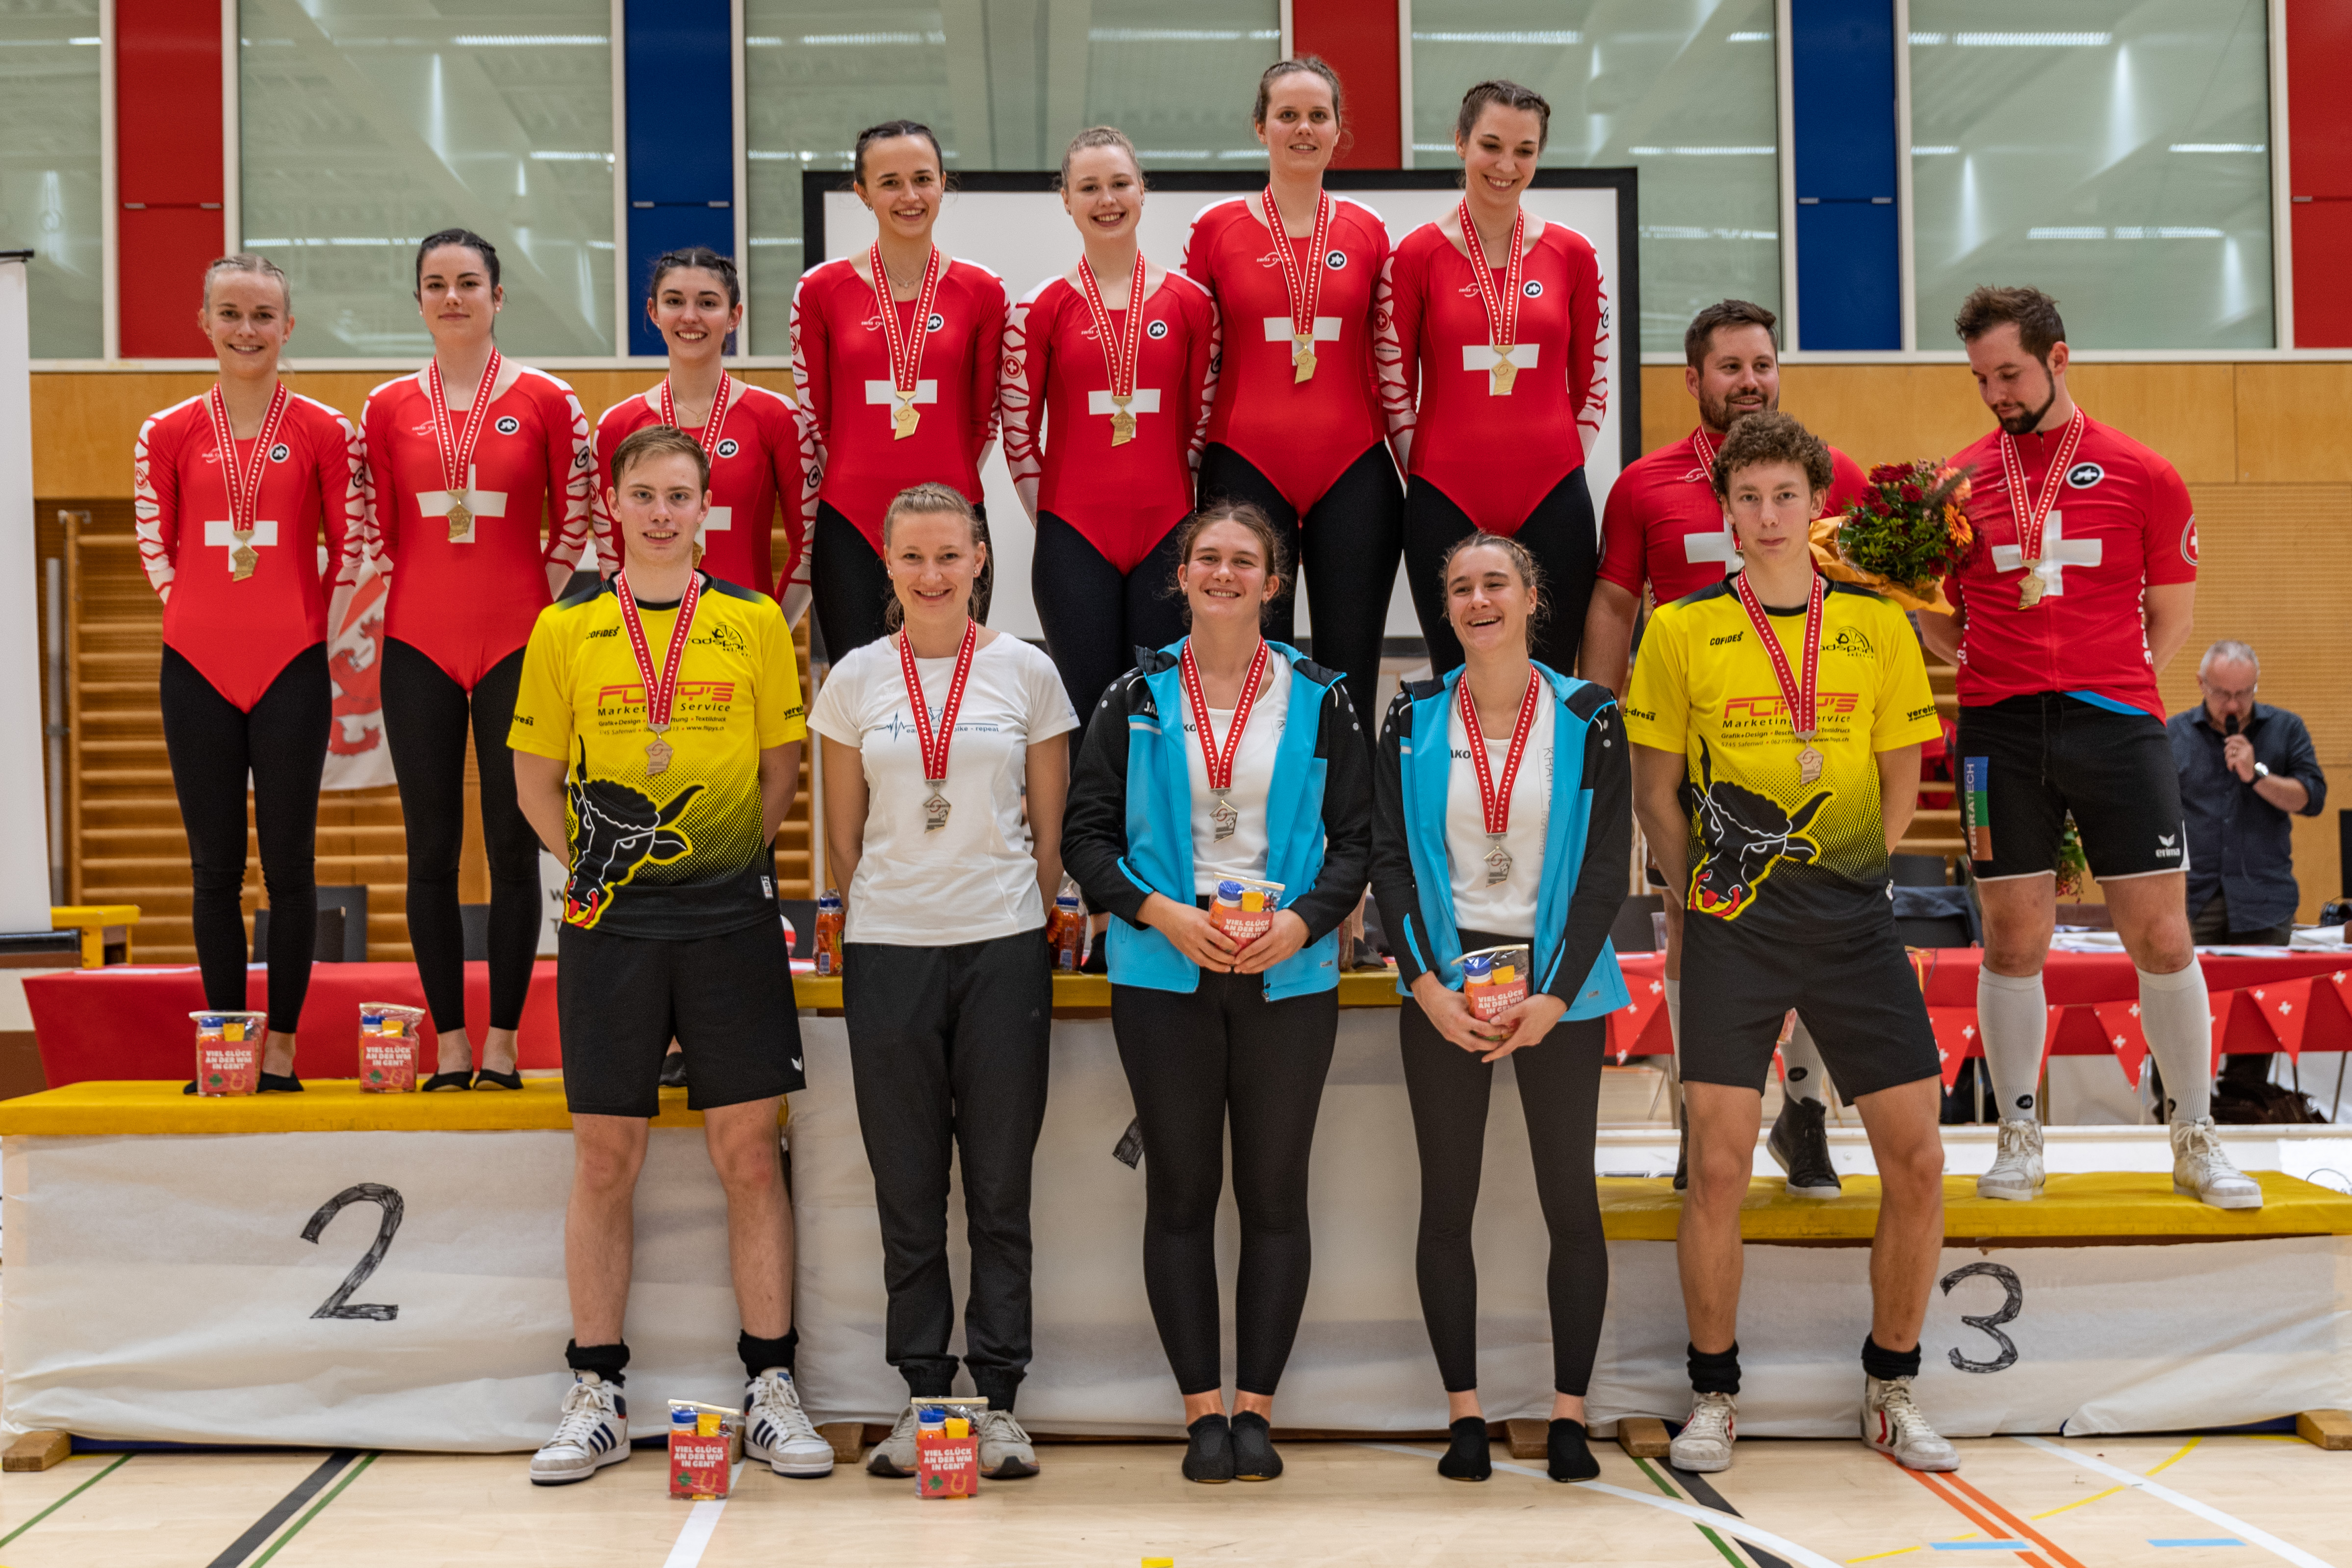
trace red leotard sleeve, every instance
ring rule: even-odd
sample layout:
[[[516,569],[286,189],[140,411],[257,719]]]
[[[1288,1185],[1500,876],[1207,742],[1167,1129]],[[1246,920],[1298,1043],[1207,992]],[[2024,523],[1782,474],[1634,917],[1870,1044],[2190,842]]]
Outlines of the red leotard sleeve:
[[[152,588],[167,605],[175,574],[179,529],[178,441],[166,410],[145,420],[134,443],[134,524],[142,566]]]
[[[1400,473],[1408,471],[1419,394],[1419,338],[1426,279],[1423,247],[1410,235],[1407,243],[1388,253],[1375,300],[1372,344],[1377,377],[1378,405],[1384,418],[1389,443]]]
[[[1215,384],[1221,356],[1221,318],[1213,298],[1203,289],[1192,301],[1186,316],[1192,331],[1186,369],[1185,393],[1192,422],[1187,449],[1188,467],[1196,478],[1205,447],[1209,416],[1214,398]]]
[[[1590,242],[1570,230],[1563,237],[1573,260],[1574,296],[1570,316],[1570,342],[1566,357],[1569,391],[1584,453],[1589,457],[1605,421],[1609,392],[1606,366],[1610,338],[1606,318],[1607,303],[1597,259]]]
[[[558,594],[582,557],[592,530],[591,500],[597,485],[590,423],[577,395],[568,384],[550,376],[543,383],[533,382],[551,437],[544,447],[547,475],[547,538],[542,555],[550,569],[551,594]]]
[[[2157,586],[2195,582],[2197,572],[2193,500],[2174,466],[2149,451],[2147,455],[2149,486],[2148,500],[2144,511],[2144,552],[2146,581]]]
[[[1043,438],[1045,411],[1045,400],[1051,365],[1055,284],[1060,279],[1049,278],[1012,308],[1003,335],[998,397],[1007,466],[1017,493],[1034,526],[1035,522],[1044,463]]]
[[[399,541],[399,509],[392,468],[392,424],[398,390],[408,378],[400,378],[373,388],[363,405],[360,425],[363,456],[363,501],[365,523],[365,547],[376,562],[380,574],[389,574],[395,565]]]
[[[1009,305],[1003,283],[993,273],[976,268],[980,281],[973,288],[973,302],[980,314],[971,342],[969,369],[970,447],[974,471],[983,467],[997,433],[999,374]]]
[[[1646,560],[1646,526],[1637,511],[1636,475],[1629,469],[1612,485],[1603,510],[1598,577],[1620,587],[1639,600],[1648,578]]]
[[[811,274],[804,274],[795,287],[791,313],[791,350],[794,391],[804,450],[808,458],[808,481],[798,498],[804,536],[812,536],[828,447],[826,419],[829,410],[825,381],[829,369],[829,337],[821,292],[811,293]]]

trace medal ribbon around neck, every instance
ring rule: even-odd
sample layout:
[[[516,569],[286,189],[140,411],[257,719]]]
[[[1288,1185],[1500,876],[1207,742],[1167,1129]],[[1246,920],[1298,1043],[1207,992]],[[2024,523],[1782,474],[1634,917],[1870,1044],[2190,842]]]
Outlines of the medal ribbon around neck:
[[[1524,279],[1523,243],[1527,220],[1523,208],[1515,212],[1504,280],[1499,295],[1465,196],[1458,207],[1459,223],[1489,328],[1490,345],[1498,357],[1498,363],[1490,369],[1490,395],[1507,395],[1517,367],[1511,365],[1508,356],[1516,342],[1517,317]]]
[[[2037,501],[2031,497],[2028,479],[2015,437],[2004,430],[2000,434],[2000,449],[2009,490],[2009,504],[2018,530],[2019,543],[2029,576],[2038,575],[2047,517],[2053,509],[2063,478],[2071,468],[2085,426],[2085,416],[2078,407],[2061,432],[2058,449],[2046,475],[2042,492]]]
[[[1092,268],[1083,257],[1077,264],[1084,294],[1105,359],[1109,383],[1109,398],[1116,411],[1111,416],[1114,446],[1122,445],[1135,437],[1135,420],[1129,405],[1135,393],[1143,329],[1146,261],[1139,247],[1134,263],[1123,330],[1115,332]]]
[[[1187,638],[1181,658],[1181,678],[1197,729],[1210,790],[1220,796],[1230,791],[1242,738],[1255,704],[1269,657],[1269,647],[1261,637],[1234,710],[1232,723],[1222,749],[1216,740],[1191,641]]]
[[[977,623],[968,619],[948,693],[944,700],[938,731],[935,736],[923,696],[921,683],[908,634],[902,628],[898,638],[903,677],[910,701],[926,783],[936,788],[946,781],[949,752],[977,644]]]
[[[869,271],[878,304],[898,405],[892,414],[896,439],[913,435],[919,415],[915,407],[920,362],[941,274],[940,254],[936,245],[930,248],[914,309],[910,331],[902,333],[890,285],[877,241],[869,247]]]
[[[710,414],[702,431],[696,437],[707,456],[716,459],[719,435],[728,411],[731,389],[731,377],[722,370]],[[677,427],[671,382],[667,376],[658,387],[658,409],[663,425]]]
[[[468,488],[467,481],[495,384],[502,364],[502,357],[493,346],[460,427],[454,425],[437,358],[429,362],[426,375],[428,399],[436,447],[442,465],[446,489],[463,505]]]
[[[1491,773],[1485,742],[1466,675],[1457,683],[1458,703],[1479,790],[1484,821],[1488,837],[1498,843],[1507,832],[1513,788],[1541,701],[1542,679],[1531,666],[1528,685],[1517,717],[1499,785]]]
[[[250,540],[257,524],[259,489],[265,476],[268,452],[274,444],[291,397],[281,382],[276,385],[255,443],[249,469],[239,466],[225,395],[216,383],[205,400],[205,407],[215,437],[229,503],[231,532],[243,557],[252,557]],[[235,577],[241,579],[249,576],[257,559],[236,559]]]
[[[1788,706],[1790,721],[1799,741],[1811,749],[1818,723],[1817,681],[1824,598],[1823,578],[1817,573],[1812,574],[1803,634],[1803,658],[1801,682],[1791,671],[1791,668],[1766,611],[1744,571],[1735,579],[1738,596],[1771,662],[1777,685]]]
[[[1311,378],[1315,369],[1315,321],[1324,273],[1332,204],[1328,193],[1319,191],[1310,242],[1310,264],[1302,271],[1269,184],[1261,193],[1261,206],[1275,241],[1274,248],[1285,281],[1291,310],[1295,384]]]
[[[1695,429],[1692,440],[1693,449],[1711,486],[1714,462],[1717,454],[1714,443],[1703,425]]]
[[[680,669],[699,595],[700,573],[691,574],[680,604],[658,679],[651,658],[649,646],[635,600],[624,569],[615,580],[615,592],[631,647],[646,694],[646,726],[657,738],[648,749],[649,773],[657,773],[668,766],[668,749],[662,738],[670,724]]]

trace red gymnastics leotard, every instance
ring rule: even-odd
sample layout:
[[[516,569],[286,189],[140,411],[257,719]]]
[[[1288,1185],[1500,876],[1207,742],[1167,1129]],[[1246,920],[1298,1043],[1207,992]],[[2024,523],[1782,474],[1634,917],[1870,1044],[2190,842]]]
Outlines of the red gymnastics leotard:
[[[1711,469],[1721,437],[1710,437],[1702,426],[1683,439],[1654,450],[1627,467],[1613,482],[1604,508],[1599,578],[1616,584],[1639,600],[1646,580],[1657,604],[1665,604],[1719,583],[1738,566],[1723,506],[1714,492]],[[1850,457],[1832,447],[1832,482],[1822,513],[1832,516],[1869,491],[1866,475]]]
[[[709,511],[703,527],[701,568],[712,576],[781,599],[795,577],[804,580],[805,525],[803,508],[814,468],[793,400],[778,393],[729,377],[729,405],[706,448],[711,461]],[[614,484],[612,459],[621,443],[639,429],[663,423],[658,385],[614,405],[598,419],[593,440],[595,457],[594,534],[601,567],[608,574],[625,563],[624,542],[606,498]],[[789,544],[789,556],[781,578],[772,565],[772,528],[781,498]],[[698,426],[687,432],[700,438],[712,433]]]
[[[1132,386],[1133,439],[1113,446],[1111,374],[1087,300],[1066,277],[1048,279],[1013,307],[1005,332],[1000,392],[1005,454],[1013,479],[1032,517],[1047,511],[1071,524],[1122,574],[1131,572],[1192,508],[1193,485],[1214,386],[1217,311],[1207,292],[1181,272],[1169,271],[1146,300]],[[1108,311],[1115,333],[1128,331],[1128,310]]]
[[[1507,536],[1516,531],[1548,494],[1583,462],[1607,413],[1610,321],[1595,251],[1585,237],[1559,223],[1547,222],[1522,260],[1510,362],[1517,373],[1506,384],[1493,373],[1497,360],[1486,304],[1469,258],[1433,223],[1422,225],[1399,243],[1382,278],[1376,347],[1386,423],[1400,468],[1435,486],[1483,530]],[[1498,293],[1511,270],[1505,265],[1492,269]]]
[[[250,576],[236,579],[229,480],[208,405],[209,393],[152,415],[140,430],[134,455],[135,527],[143,567],[164,605],[163,641],[185,658],[228,702],[249,713],[289,660],[327,637],[329,584],[322,584],[316,546],[323,542],[336,587],[356,582],[365,543],[361,442],[352,426],[340,412],[307,397],[286,394],[256,499],[249,547],[256,557]],[[255,440],[233,441],[233,461],[251,465]]]
[[[381,563],[390,573],[384,634],[425,653],[462,689],[470,691],[490,667],[526,645],[538,614],[579,560],[590,535],[593,466],[589,423],[577,397],[566,384],[539,370],[504,360],[480,428],[463,496],[454,498],[445,472],[423,372],[387,382],[371,392],[362,416],[371,531]],[[462,499],[473,517],[467,538],[453,542],[448,523],[453,499]]]
[[[945,483],[976,505],[983,500],[979,470],[995,434],[999,363],[1007,304],[1003,280],[988,268],[961,258],[944,258],[912,402],[920,418],[913,436],[893,438],[893,367],[865,255],[824,262],[803,274],[794,292],[792,325],[793,372],[800,410],[821,479],[805,510],[812,523],[818,501],[831,506],[857,529],[879,556],[883,516],[893,496],[925,480]],[[895,301],[903,340],[912,336],[916,301]]]
[[[1332,209],[1322,258],[1313,257],[1311,237],[1287,240],[1300,268],[1322,267],[1313,327],[1317,373],[1304,384],[1295,380],[1290,292],[1261,207],[1261,192],[1213,203],[1194,217],[1181,268],[1216,300],[1221,321],[1221,355],[1206,440],[1227,447],[1260,471],[1303,516],[1382,433],[1371,344],[1375,290],[1389,252],[1388,232],[1380,215],[1360,202],[1327,195]]]

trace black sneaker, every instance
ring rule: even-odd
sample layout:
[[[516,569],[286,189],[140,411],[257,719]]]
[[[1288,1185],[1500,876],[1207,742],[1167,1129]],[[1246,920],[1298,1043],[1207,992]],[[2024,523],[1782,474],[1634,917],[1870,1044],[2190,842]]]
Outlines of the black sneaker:
[[[1492,1458],[1487,1427],[1482,1417],[1472,1416],[1456,1419],[1449,1426],[1449,1449],[1437,1464],[1438,1474],[1446,1479],[1475,1482],[1487,1481],[1492,1476]]]
[[[1673,1179],[1673,1189],[1677,1192],[1686,1191],[1688,1184],[1687,1165],[1688,1145],[1688,1127],[1685,1126],[1680,1132],[1676,1168]]]
[[[1233,1430],[1226,1417],[1221,1414],[1212,1414],[1197,1419],[1188,1426],[1188,1446],[1181,1468],[1185,1479],[1206,1484],[1220,1484],[1233,1480],[1235,1473]]]
[[[1824,1199],[1839,1196],[1843,1186],[1831,1161],[1825,1132],[1825,1107],[1819,1101],[1795,1096],[1785,1097],[1768,1140],[1768,1153],[1786,1174],[1786,1190],[1793,1196]]]
[[[1284,1465],[1271,1440],[1270,1426],[1263,1415],[1251,1410],[1235,1413],[1231,1421],[1234,1479],[1244,1481],[1265,1481],[1280,1477]]]
[[[659,1076],[659,1082],[663,1087],[688,1088],[687,1065],[683,1050],[671,1050],[665,1057]]]

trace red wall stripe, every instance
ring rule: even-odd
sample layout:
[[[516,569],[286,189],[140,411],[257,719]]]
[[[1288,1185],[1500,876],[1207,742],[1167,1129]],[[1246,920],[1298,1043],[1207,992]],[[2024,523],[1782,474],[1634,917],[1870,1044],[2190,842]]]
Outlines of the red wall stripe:
[[[1396,0],[1292,0],[1293,47],[1298,55],[1318,54],[1339,73],[1345,91],[1344,119],[1347,139],[1333,163],[1338,167],[1387,169],[1399,166],[1401,145],[1399,19]]]
[[[218,6],[184,0],[115,0],[115,52],[119,213],[121,353],[133,358],[193,356],[204,348],[194,329],[196,283],[205,264],[225,250],[221,15]]]
[[[2352,347],[2352,296],[2341,289],[2341,258],[2352,244],[2352,97],[2343,93],[2342,84],[2352,68],[2352,8],[2336,0],[2286,0],[2291,252],[2294,293],[2294,347]]]

